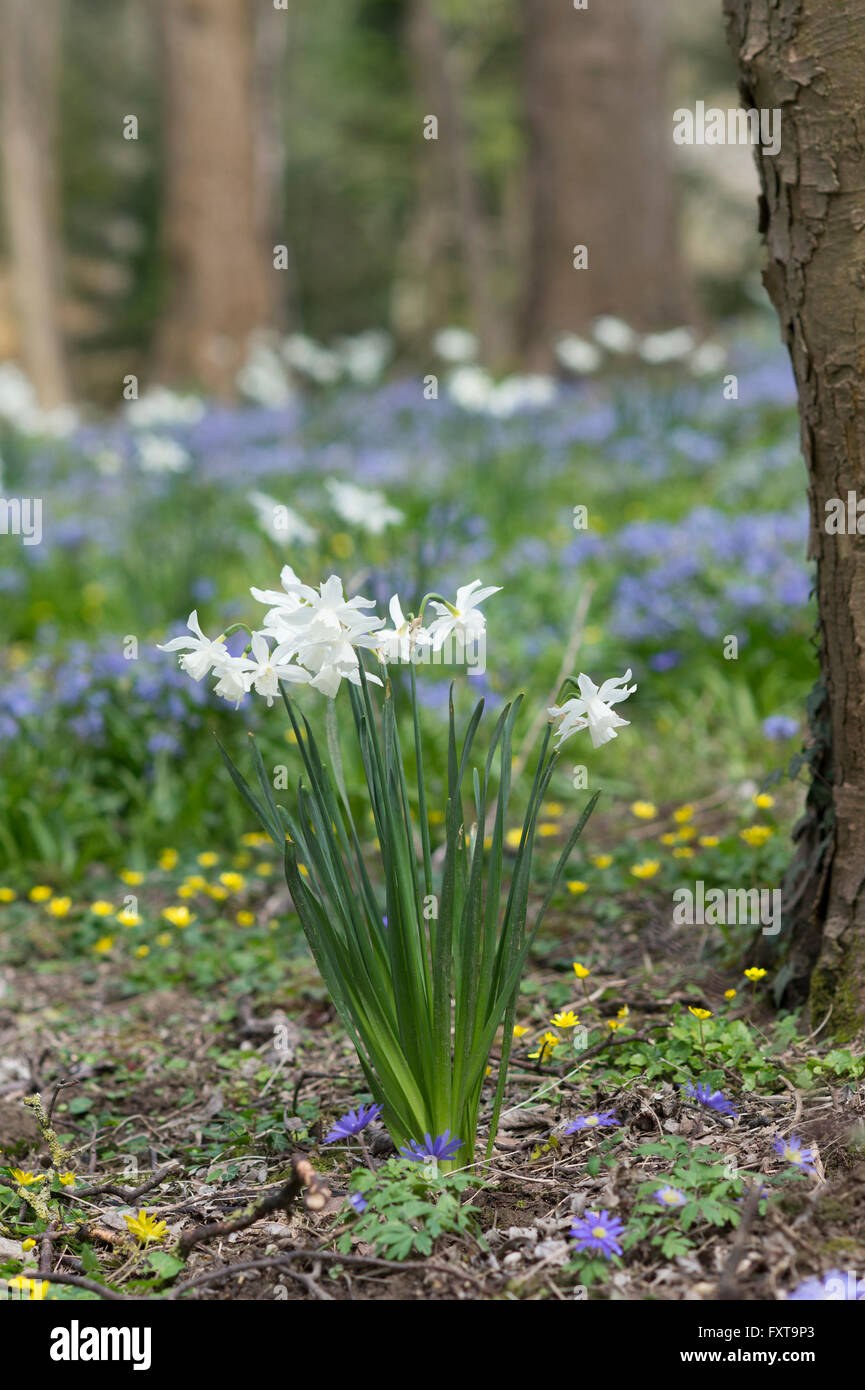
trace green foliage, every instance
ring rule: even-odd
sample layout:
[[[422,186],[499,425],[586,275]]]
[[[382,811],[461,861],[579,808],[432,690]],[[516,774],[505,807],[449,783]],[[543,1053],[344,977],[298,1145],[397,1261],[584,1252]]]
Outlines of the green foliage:
[[[472,1179],[463,1172],[444,1173],[433,1171],[430,1165],[392,1158],[374,1173],[359,1168],[353,1175],[351,1186],[368,1204],[366,1210],[354,1217],[350,1229],[338,1239],[337,1249],[348,1254],[357,1241],[370,1243],[379,1256],[402,1261],[414,1255],[430,1255],[436,1238],[444,1234],[480,1240],[477,1222],[478,1209],[462,1199],[466,1189],[472,1185]]]

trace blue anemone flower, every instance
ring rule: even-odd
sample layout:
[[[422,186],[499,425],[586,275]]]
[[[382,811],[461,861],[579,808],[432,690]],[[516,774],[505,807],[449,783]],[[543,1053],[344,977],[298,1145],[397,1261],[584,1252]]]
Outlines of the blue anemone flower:
[[[796,1134],[791,1134],[790,1139],[785,1141],[781,1136],[776,1136],[774,1143],[775,1152],[784,1158],[791,1165],[803,1171],[815,1172],[814,1163],[814,1151],[804,1147],[802,1142]]]
[[[354,1209],[356,1213],[360,1214],[367,1209],[368,1205],[367,1201],[360,1192],[354,1192],[349,1195],[348,1201]]]
[[[562,1131],[563,1135],[569,1135],[575,1132],[588,1128],[620,1126],[620,1122],[616,1119],[613,1109],[602,1112],[594,1112],[588,1115],[579,1117],[573,1121]]]
[[[865,1301],[865,1286],[862,1281],[857,1281],[855,1274],[851,1272],[846,1273],[836,1270],[831,1270],[821,1278],[812,1278],[805,1281],[786,1296],[788,1301]]]
[[[457,1152],[463,1145],[463,1141],[450,1136],[450,1130],[446,1129],[443,1134],[432,1138],[429,1133],[425,1134],[423,1145],[418,1141],[413,1140],[409,1142],[408,1146],[400,1148],[399,1152],[404,1157],[412,1161],[424,1161],[430,1159],[445,1161],[454,1158]]]
[[[718,1113],[736,1117],[737,1113],[731,1102],[725,1098],[720,1090],[713,1090],[708,1084],[699,1083],[695,1086],[689,1082],[685,1087],[681,1088],[685,1096]]]
[[[686,1204],[687,1200],[685,1195],[682,1191],[671,1186],[665,1186],[656,1190],[653,1194],[655,1200],[662,1206],[666,1208],[671,1208],[680,1207]]]
[[[624,1224],[617,1218],[613,1217],[605,1210],[598,1212],[586,1212],[583,1217],[573,1223],[570,1234],[577,1242],[577,1250],[581,1252],[586,1250],[597,1251],[609,1259],[613,1254],[621,1255],[622,1251],[618,1241],[624,1230]]]
[[[359,1106],[357,1111],[350,1111],[339,1119],[322,1142],[330,1143],[357,1135],[371,1122],[380,1116],[382,1108],[381,1104],[374,1104],[368,1107]]]

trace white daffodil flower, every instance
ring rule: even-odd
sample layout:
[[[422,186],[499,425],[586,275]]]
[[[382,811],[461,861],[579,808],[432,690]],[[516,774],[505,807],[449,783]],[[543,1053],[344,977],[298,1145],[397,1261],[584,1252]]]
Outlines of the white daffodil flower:
[[[222,635],[213,640],[207,638],[203,632],[198,621],[197,610],[193,610],[189,617],[187,626],[194,635],[190,637],[180,636],[163,645],[157,644],[159,650],[170,652],[189,649],[179,662],[180,667],[195,680],[199,681],[216,665],[220,665],[228,654]]]
[[[598,748],[617,736],[616,729],[630,723],[614,713],[611,706],[627,698],[637,689],[636,685],[626,688],[632,673],[629,668],[623,677],[608,679],[599,689],[590,678],[582,673],[578,676],[579,698],[572,698],[562,705],[549,708],[548,713],[553,721],[559,723],[557,749],[574,732],[589,727],[593,748]]]
[[[246,658],[226,655],[213,669],[213,674],[219,677],[213,691],[220,697],[232,703],[237,707],[249,688],[248,673],[250,664]]]
[[[306,587],[287,563],[282,569],[280,575],[282,590],[264,590],[254,587],[250,589],[252,596],[260,603],[273,605],[265,617],[265,629],[277,626],[282,621],[282,616],[296,611],[302,604],[302,591]]]
[[[416,624],[416,620],[409,620],[404,616],[398,595],[393,595],[389,604],[389,613],[394,627],[378,633],[379,647],[387,661],[398,662],[411,662],[413,651],[431,646],[432,639],[426,629]]]
[[[315,673],[309,684],[329,698],[334,698],[343,678],[358,686],[362,683],[355,645],[371,645],[365,634],[361,634],[356,643],[348,639],[333,643],[326,643],[305,647],[300,658],[310,671]],[[367,682],[382,685],[381,679],[367,672]]]
[[[302,584],[299,591],[302,602],[296,610],[282,615],[286,630],[296,635],[299,650],[308,644],[313,645],[341,640],[350,634],[362,635],[382,626],[384,620],[363,615],[359,610],[374,607],[374,600],[358,597],[348,600],[344,596],[342,580],[334,574],[328,580],[320,584],[318,591]]]
[[[266,698],[268,706],[272,706],[274,698],[279,695],[279,682],[306,683],[310,682],[310,673],[288,659],[295,654],[296,645],[293,641],[279,645],[271,653],[265,636],[260,632],[255,632],[251,640],[252,659],[247,662],[247,685]]]
[[[479,579],[458,589],[455,604],[451,605],[430,600],[431,605],[441,616],[434,620],[428,630],[434,652],[440,650],[446,638],[452,633],[456,633],[464,638],[475,639],[485,630],[486,621],[478,606],[484,600],[500,590],[501,586],[482,587]]]

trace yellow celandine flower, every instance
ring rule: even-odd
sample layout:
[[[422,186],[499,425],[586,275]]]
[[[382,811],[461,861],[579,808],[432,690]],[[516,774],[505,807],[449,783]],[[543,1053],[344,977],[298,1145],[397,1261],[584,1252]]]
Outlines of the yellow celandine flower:
[[[689,1005],[689,1012],[696,1018],[701,1021],[708,1019],[712,1017],[711,1011],[701,1008],[696,1008]]]
[[[184,886],[188,887],[191,891],[204,891],[207,887],[207,880],[201,875],[200,874],[189,875],[183,880]]]
[[[691,841],[696,835],[696,830],[694,826],[689,824],[683,826],[676,834],[676,839],[679,841]]]
[[[90,904],[90,911],[95,915],[101,917],[105,917],[113,914],[115,910],[114,905],[110,902],[106,900],[96,900]]]
[[[176,927],[180,928],[184,928],[189,925],[195,920],[195,916],[191,914],[188,907],[184,904],[177,904],[164,908],[161,913],[162,917]]]
[[[676,843],[677,837],[675,833],[667,832],[660,836],[660,842],[666,846],[674,845]]]
[[[31,901],[36,902],[43,902],[49,900],[53,895],[53,890],[49,887],[45,885],[36,885],[29,891],[28,896]]]
[[[241,844],[253,848],[261,846],[270,843],[270,837],[265,832],[257,831],[255,832],[248,832],[241,836]]]
[[[627,1005],[623,1005],[618,1011],[618,1018],[623,1020],[628,1018],[629,1014],[629,1008]]]
[[[533,1053],[528,1054],[530,1059],[545,1062],[551,1057],[556,1047],[560,1046],[562,1040],[551,1033],[545,1033],[540,1041],[539,1048]]]
[[[178,851],[172,848],[165,848],[160,853],[158,861],[159,868],[165,871],[171,871],[176,867],[179,858]]]
[[[485,836],[483,843],[485,849],[491,849],[493,842],[493,836]]]
[[[247,927],[253,926],[255,922],[255,917],[254,913],[248,910],[239,910],[236,914],[235,920],[240,926]]]
[[[613,1032],[622,1026],[623,1020],[617,1018],[615,1019],[610,1019],[606,1020],[607,1027]]]
[[[539,837],[549,837],[554,836],[560,833],[560,826],[555,822],[543,822],[538,825],[537,829]]]
[[[0,887],[0,902],[10,903],[16,899],[17,895],[13,889],[5,886]]]
[[[720,842],[719,837],[712,835],[704,835],[699,837],[698,842],[699,845],[706,848],[718,846]]]
[[[22,1251],[25,1253],[29,1253],[36,1245],[36,1241],[31,1237],[22,1241]]]
[[[66,1172],[58,1173],[58,1178],[62,1186],[74,1187],[76,1178],[74,1172],[68,1169]]]
[[[559,817],[563,815],[565,811],[565,807],[562,803],[554,802],[547,803],[546,810],[547,814],[552,817]]]
[[[298,865],[298,870],[301,875],[305,877],[309,877],[309,872],[306,866],[302,864]]]
[[[763,846],[773,833],[772,827],[761,825],[753,825],[740,831],[740,836],[749,846],[757,848]]]
[[[595,867],[603,870],[613,864],[613,858],[611,855],[602,853],[591,857],[591,861]]]
[[[297,738],[293,729],[289,729],[284,733],[285,741],[291,744],[297,744]]]
[[[680,847],[673,850],[673,857],[682,859],[685,858],[692,858],[694,855],[694,851],[689,847]]]
[[[92,948],[96,953],[104,954],[110,952],[114,945],[114,938],[110,935],[99,938]]]
[[[143,872],[129,869],[122,869],[119,875],[122,881],[131,886],[137,886],[144,882],[144,876]]]
[[[438,825],[443,823],[445,818],[443,812],[436,810],[429,811],[428,820],[431,825]]]
[[[653,802],[642,800],[638,800],[631,804],[630,809],[633,815],[640,819],[649,820],[654,819],[657,815],[657,809]]]
[[[256,867],[255,872],[258,876],[265,877],[271,876],[274,871],[274,864],[263,862]]]
[[[591,972],[589,968],[585,967],[581,962],[573,962],[573,968],[574,972],[578,979],[584,979],[588,977]]]
[[[61,918],[67,915],[71,907],[71,899],[68,897],[57,897],[50,900],[47,906],[48,913],[56,917]]]
[[[518,849],[522,839],[522,830],[515,828],[507,831],[505,838],[505,844],[510,848]]]
[[[23,1170],[16,1168],[11,1168],[10,1171],[11,1176],[18,1186],[27,1187],[41,1183],[45,1181],[45,1175],[41,1174],[37,1175],[28,1170]]]
[[[235,872],[224,872],[219,875],[219,882],[224,886],[231,891],[240,891],[245,887],[246,881],[244,877],[239,873]]]
[[[586,891],[588,886],[586,882],[579,880],[568,880],[567,885],[568,891],[573,895],[579,895]]]
[[[32,1279],[22,1275],[18,1275],[7,1280],[7,1288],[17,1290],[31,1301],[45,1300],[46,1292],[49,1280]]]
[[[196,891],[187,884],[180,884],[176,890],[177,896],[185,899],[193,897]]]
[[[648,859],[631,866],[630,873],[639,879],[648,879],[655,876],[658,872],[660,868],[660,861],[653,859]]]
[[[157,944],[162,947],[166,947],[171,945],[173,939],[170,933],[166,932],[162,932],[155,938]]]
[[[673,813],[674,820],[679,824],[684,824],[692,819],[694,812],[693,804],[687,803],[676,809]]]
[[[572,1009],[557,1012],[550,1020],[553,1025],[560,1028],[567,1029],[575,1027],[579,1024],[579,1019]]]
[[[146,1244],[153,1240],[162,1240],[167,1230],[167,1223],[147,1214],[146,1210],[141,1209],[136,1217],[124,1212],[124,1218],[131,1233],[135,1235],[141,1243]]]
[[[525,1035],[529,1031],[528,1027],[520,1025],[514,1025],[513,1030],[513,1037],[517,1039]]]
[[[134,955],[139,958],[144,958],[150,954],[150,946],[143,944],[135,948]]]
[[[116,920],[122,925],[126,927],[131,927],[139,925],[142,919],[138,913],[129,908],[122,908],[116,915]]]
[[[762,979],[766,976],[767,972],[765,969],[755,967],[751,967],[743,972],[747,979],[755,983]]]
[[[760,809],[768,809],[774,806],[775,800],[771,794],[767,793],[756,793],[752,798],[753,804]]]
[[[229,895],[228,889],[221,885],[209,885],[205,888],[205,892],[213,901],[225,901]]]
[[[219,857],[217,853],[213,851],[207,851],[198,854],[197,861],[201,867],[208,868],[215,866],[218,863]]]

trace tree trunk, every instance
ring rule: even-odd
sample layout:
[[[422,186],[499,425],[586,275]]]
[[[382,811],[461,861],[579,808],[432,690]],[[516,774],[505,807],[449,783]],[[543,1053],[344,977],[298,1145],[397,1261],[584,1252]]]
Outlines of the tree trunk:
[[[552,366],[555,340],[563,331],[584,332],[598,314],[615,314],[642,330],[670,327],[688,318],[689,303],[676,245],[672,168],[672,115],[665,91],[665,35],[658,5],[644,0],[590,0],[587,10],[575,10],[569,0],[523,0],[528,135],[528,190],[531,226],[529,258],[523,317],[523,341],[530,363],[541,370]],[[574,268],[574,247],[587,247],[588,269]]]
[[[59,0],[2,0],[3,192],[24,365],[43,407],[57,407],[71,400],[60,321],[59,290],[61,259],[56,163],[57,102],[61,21]]]
[[[193,382],[225,398],[234,394],[235,375],[245,359],[250,333],[267,323],[269,304],[277,287],[272,245],[261,233],[262,197],[256,160],[253,79],[253,12],[251,0],[161,0],[166,95],[164,232],[169,286],[156,344],[157,375],[171,382]]]
[[[470,137],[465,116],[465,100],[457,53],[451,52],[434,0],[411,0],[407,21],[407,37],[416,90],[424,108],[422,116],[433,115],[438,119],[438,140],[422,140],[421,158],[441,161],[444,177],[437,178],[452,200],[464,273],[465,291],[474,328],[478,335],[481,359],[491,364],[502,358],[506,348],[504,320],[495,294],[496,260],[489,218],[472,158]],[[431,235],[434,243],[438,221],[428,202],[421,209],[422,222],[416,231],[418,245],[425,249]],[[432,192],[428,172],[418,180],[421,196]]]
[[[862,134],[865,124],[865,10],[849,0],[724,0],[729,38],[739,64],[745,107],[781,109],[781,150],[774,158],[758,149],[758,166],[762,185],[761,222],[769,253],[764,281],[778,313],[798,385],[803,449],[809,470],[810,554],[817,562],[821,680],[808,706],[813,741],[808,753],[812,773],[805,818],[795,832],[798,848],[783,890],[785,937],[792,931],[787,990],[792,998],[808,996],[815,1026],[832,1009],[830,1032],[845,1039],[865,1027],[865,541],[858,535],[827,531],[827,502],[865,496],[865,200],[862,185]]]

